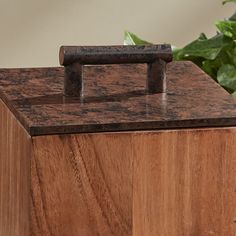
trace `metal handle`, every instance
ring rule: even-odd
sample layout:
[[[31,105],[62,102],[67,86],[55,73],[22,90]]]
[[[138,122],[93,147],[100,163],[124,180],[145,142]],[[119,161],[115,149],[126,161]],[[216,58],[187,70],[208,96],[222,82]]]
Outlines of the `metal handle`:
[[[61,65],[65,66],[65,70],[64,93],[65,96],[82,96],[83,84],[83,70],[82,65],[106,64],[115,64],[138,63],[148,63],[147,80],[147,93],[160,93],[165,92],[166,88],[166,63],[172,61],[172,53],[171,46],[167,44],[163,44],[161,45],[154,45],[132,46],[61,46],[59,54],[59,60]]]

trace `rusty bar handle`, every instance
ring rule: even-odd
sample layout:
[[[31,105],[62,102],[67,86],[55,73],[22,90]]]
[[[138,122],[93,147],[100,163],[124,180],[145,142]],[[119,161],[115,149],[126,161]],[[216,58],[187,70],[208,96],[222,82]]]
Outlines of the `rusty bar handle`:
[[[64,93],[65,96],[83,96],[83,70],[82,65],[108,64],[115,64],[144,63],[148,63],[147,80],[147,93],[158,93],[165,92],[166,88],[166,63],[172,61],[172,52],[170,44],[161,44],[159,45],[147,45],[125,46],[61,46],[59,54],[59,60],[61,65],[65,66],[65,70]]]

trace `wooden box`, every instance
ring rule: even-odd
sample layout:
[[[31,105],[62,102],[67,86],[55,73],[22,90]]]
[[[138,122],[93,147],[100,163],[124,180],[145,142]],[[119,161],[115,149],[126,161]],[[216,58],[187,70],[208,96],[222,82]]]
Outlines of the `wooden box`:
[[[121,236],[232,236],[236,235],[236,103],[228,93],[191,62],[173,62],[167,66],[167,93],[144,94],[146,71],[146,65],[105,65],[89,66],[84,68],[84,99],[63,96],[64,68],[0,69],[0,236],[93,236],[97,235],[108,236],[112,235]]]

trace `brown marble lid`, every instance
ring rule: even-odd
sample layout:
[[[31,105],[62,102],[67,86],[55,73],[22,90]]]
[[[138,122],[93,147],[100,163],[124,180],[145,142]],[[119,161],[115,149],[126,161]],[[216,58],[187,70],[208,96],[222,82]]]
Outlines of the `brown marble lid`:
[[[39,135],[88,132],[118,131],[135,130],[152,130],[163,129],[201,127],[236,126],[236,101],[222,88],[196,66],[190,62],[173,62],[168,65],[167,76],[167,94],[159,94],[145,95],[146,69],[146,65],[121,65],[89,66],[85,67],[84,75],[85,79],[84,92],[85,98],[82,102],[81,100],[62,97],[64,70],[63,68],[2,69],[0,71],[0,97],[8,106],[29,133],[31,135]]]

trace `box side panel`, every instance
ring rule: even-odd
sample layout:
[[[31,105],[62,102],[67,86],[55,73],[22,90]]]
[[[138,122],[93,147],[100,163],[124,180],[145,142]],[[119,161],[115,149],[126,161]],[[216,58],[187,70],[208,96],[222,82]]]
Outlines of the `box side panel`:
[[[114,134],[89,134],[33,137],[33,155],[31,169],[31,187],[32,191],[31,214],[31,235],[55,235],[59,236],[66,235],[74,236],[83,235],[89,236],[100,235],[113,235],[128,236],[132,235],[132,159],[131,134]]]
[[[31,138],[9,110],[5,104],[0,99],[0,236],[25,236],[29,235],[29,194],[30,180],[29,182],[30,172],[30,152]]]
[[[133,182],[134,186],[133,201],[133,235],[138,236],[154,236],[158,235],[167,236],[188,236],[192,235],[201,236],[211,235],[224,236],[232,236],[236,235],[236,154],[235,150],[236,142],[236,128],[231,128],[225,129],[210,129],[186,130],[159,132],[145,132],[134,135],[134,175]]]

